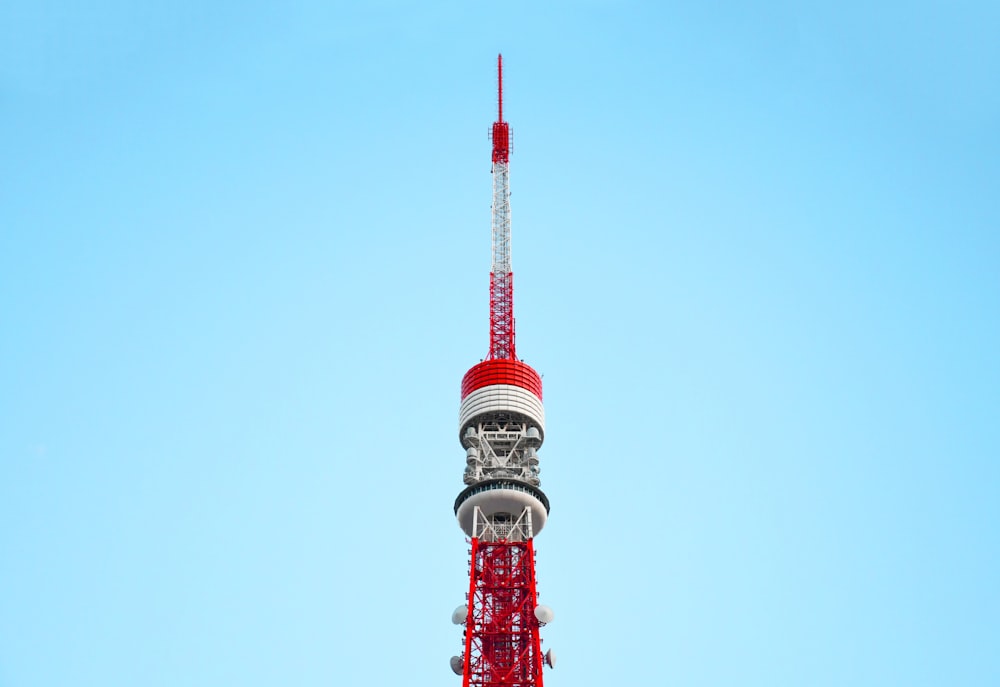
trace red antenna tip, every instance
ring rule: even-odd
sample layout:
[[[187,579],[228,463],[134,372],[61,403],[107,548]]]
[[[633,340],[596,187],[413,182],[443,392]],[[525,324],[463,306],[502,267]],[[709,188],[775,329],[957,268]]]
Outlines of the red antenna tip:
[[[502,54],[498,54],[498,122],[503,122],[503,114],[502,110],[503,96],[502,92],[503,88],[502,65]]]
[[[503,119],[503,88],[502,55],[498,54],[497,62],[498,78],[498,117],[492,128],[493,156],[493,163],[500,162],[507,163],[510,150],[510,133],[508,124]]]

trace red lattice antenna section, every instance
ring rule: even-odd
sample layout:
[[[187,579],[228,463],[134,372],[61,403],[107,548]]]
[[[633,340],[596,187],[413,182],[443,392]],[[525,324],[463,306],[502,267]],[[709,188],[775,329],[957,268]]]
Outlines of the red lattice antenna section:
[[[510,133],[508,123],[503,120],[503,86],[502,63],[502,55],[498,55],[497,67],[498,69],[498,117],[492,128],[493,155],[492,159],[494,163],[501,162],[506,164],[509,160],[510,146]]]

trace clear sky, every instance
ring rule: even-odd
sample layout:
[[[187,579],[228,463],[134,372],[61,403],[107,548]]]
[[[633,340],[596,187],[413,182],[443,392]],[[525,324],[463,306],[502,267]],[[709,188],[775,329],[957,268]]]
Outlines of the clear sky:
[[[2,687],[164,687],[372,685],[458,686],[447,665],[462,639],[448,618],[466,590],[466,545],[451,512],[465,463],[457,435],[458,381],[486,353],[490,215],[489,126],[495,115],[495,57],[505,53],[506,114],[515,136],[511,167],[518,352],[544,375],[548,430],[540,459],[552,517],[537,542],[539,591],[557,617],[542,633],[560,659],[546,686],[673,685],[680,687],[992,687],[1000,683],[1000,4],[983,2],[670,3],[662,2],[167,2],[8,0],[0,5],[0,678]]]

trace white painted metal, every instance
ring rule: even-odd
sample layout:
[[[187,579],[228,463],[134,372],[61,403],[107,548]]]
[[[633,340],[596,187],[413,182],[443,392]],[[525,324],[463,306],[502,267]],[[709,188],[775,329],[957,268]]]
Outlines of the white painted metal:
[[[536,487],[540,485],[538,451],[544,440],[544,409],[540,400],[530,392],[515,385],[491,385],[471,392],[461,404],[459,434],[462,445],[466,448],[466,467],[463,477],[464,484],[471,485],[490,479],[513,479]]]
[[[524,422],[502,417],[498,414],[479,416],[479,423],[473,427],[475,434],[467,433],[463,443],[470,446],[467,450],[467,465],[464,478],[465,483],[470,485],[486,479],[514,479],[536,486],[540,484],[538,477],[540,471],[537,449],[541,442],[528,436],[528,427]]]
[[[494,162],[493,168],[492,238],[493,242],[492,267],[491,271],[495,275],[505,275],[511,272],[511,228],[509,194],[509,164],[505,162]]]
[[[530,426],[536,427],[540,434],[539,440],[544,441],[545,421],[544,408],[541,401],[530,391],[514,385],[499,384],[483,387],[472,392],[461,403],[459,414],[459,436],[461,440],[468,427],[473,424],[478,416],[491,413],[513,413],[523,416]]]
[[[468,497],[458,508],[458,524],[468,536],[483,539],[487,536],[497,536],[502,532],[507,532],[505,538],[509,539],[513,536],[523,537],[529,539],[541,532],[548,517],[544,504],[531,493],[511,488],[486,490]]]
[[[489,516],[479,507],[475,507],[473,515],[473,529],[472,536],[482,541],[526,541],[532,538],[534,533],[531,508],[525,508],[515,519],[508,513]]]
[[[534,614],[537,620],[543,625],[552,622],[554,618],[554,612],[550,607],[543,605],[538,605],[534,610]]]

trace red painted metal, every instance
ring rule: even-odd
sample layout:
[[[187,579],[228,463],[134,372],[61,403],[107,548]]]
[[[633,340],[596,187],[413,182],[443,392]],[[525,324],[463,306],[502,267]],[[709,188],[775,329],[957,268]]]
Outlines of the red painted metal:
[[[500,162],[507,163],[509,158],[510,146],[510,134],[508,122],[503,121],[503,88],[502,65],[502,55],[498,55],[497,66],[498,64],[498,117],[492,128],[493,154],[492,159],[494,163]]]
[[[497,62],[498,66],[498,121],[503,121],[503,88],[502,65],[502,54],[498,54],[498,58]]]
[[[475,537],[472,541],[469,611],[466,624],[466,649],[463,674],[463,687],[543,687],[541,641],[539,635],[539,623],[534,615],[537,599],[532,541],[478,541]]]
[[[491,273],[490,278],[490,352],[488,358],[516,360],[515,339],[515,328],[513,312],[513,272],[503,274]]]
[[[463,687],[469,687],[471,676],[469,658],[472,654],[472,643],[475,625],[474,620],[475,615],[474,602],[476,596],[477,578],[473,573],[478,553],[478,539],[474,537],[471,541],[470,560],[470,585],[467,600],[468,611],[464,636],[465,652],[464,650]]]
[[[513,385],[527,390],[542,400],[542,381],[540,375],[526,363],[512,359],[502,359],[500,360],[485,360],[469,369],[463,378],[461,385],[461,397],[463,401],[472,392],[487,386],[499,384]]]

